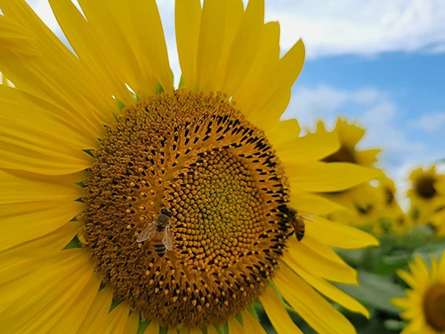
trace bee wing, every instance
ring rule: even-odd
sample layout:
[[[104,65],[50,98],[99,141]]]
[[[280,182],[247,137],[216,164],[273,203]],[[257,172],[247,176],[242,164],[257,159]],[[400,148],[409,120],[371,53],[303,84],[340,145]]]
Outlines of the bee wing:
[[[156,231],[156,225],[154,221],[152,222],[147,224],[143,230],[139,233],[136,241],[139,243],[147,240],[152,238],[154,235]]]
[[[298,211],[299,218],[300,217],[302,218],[304,222],[314,222],[316,219],[317,218],[316,215],[305,212]]]
[[[167,226],[164,231],[162,241],[167,250],[171,250],[173,247],[173,238],[169,227]]]

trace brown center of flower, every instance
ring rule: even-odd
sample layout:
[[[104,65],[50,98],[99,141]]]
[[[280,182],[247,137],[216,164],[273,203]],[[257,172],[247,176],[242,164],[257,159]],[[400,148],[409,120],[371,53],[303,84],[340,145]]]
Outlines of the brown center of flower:
[[[323,159],[324,162],[342,162],[357,163],[357,160],[355,156],[354,151],[353,149],[347,146],[342,144],[339,149],[335,152],[328,156]]]
[[[437,283],[428,289],[424,296],[423,303],[423,307],[426,323],[432,328],[440,333],[445,332],[445,283]]]
[[[387,206],[391,206],[394,202],[395,200],[395,196],[394,192],[391,188],[387,187],[384,188],[385,202]]]
[[[220,94],[205,95],[176,91],[155,96],[126,109],[113,128],[108,128],[95,155],[96,159],[87,176],[85,238],[105,282],[112,287],[116,298],[127,301],[148,320],[155,319],[163,325],[198,326],[223,322],[250,304],[265,286],[276,266],[278,257],[282,254],[290,227],[278,208],[288,203],[288,186],[282,167],[264,133],[249,123],[227,98]]]
[[[437,192],[435,188],[435,178],[430,176],[424,176],[420,178],[419,178],[416,183],[416,191],[419,196],[425,199],[430,199],[434,197],[437,193]]]

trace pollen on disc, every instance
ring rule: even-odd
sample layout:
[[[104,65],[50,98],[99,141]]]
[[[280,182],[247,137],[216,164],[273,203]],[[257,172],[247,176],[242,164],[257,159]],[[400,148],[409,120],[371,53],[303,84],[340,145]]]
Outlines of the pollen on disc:
[[[114,126],[108,128],[95,154],[95,161],[86,178],[85,239],[105,283],[111,286],[116,298],[126,301],[147,319],[154,319],[164,326],[198,326],[222,323],[252,303],[267,283],[275,268],[289,234],[289,224],[283,220],[278,206],[288,203],[288,186],[282,167],[264,133],[247,121],[226,96],[219,94],[199,94],[181,91],[154,96],[126,109]]]

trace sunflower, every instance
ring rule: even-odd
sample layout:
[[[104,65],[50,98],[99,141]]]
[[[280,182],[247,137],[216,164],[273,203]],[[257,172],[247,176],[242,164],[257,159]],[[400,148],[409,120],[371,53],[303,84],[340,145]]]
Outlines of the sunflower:
[[[340,192],[328,192],[324,194],[326,198],[339,204],[343,207],[343,209],[329,215],[332,220],[346,222],[344,223],[362,227],[374,227],[379,218],[383,208],[383,195],[375,186],[368,182]],[[369,168],[373,168],[377,173],[378,169],[375,166],[380,150],[376,148],[359,150],[357,146],[365,134],[365,129],[343,118],[338,118],[334,129],[330,131],[327,130],[324,122],[320,120],[317,124],[316,134],[330,134],[334,135],[338,138],[340,145],[337,150],[322,159],[325,163],[348,163]]]
[[[432,261],[432,267],[428,268],[425,262],[420,256],[416,257],[410,265],[410,272],[400,271],[399,276],[408,284],[410,288],[404,297],[395,299],[393,303],[402,310],[401,316],[409,322],[408,326],[403,330],[402,334],[440,334],[445,332],[445,251],[438,262],[435,258]]]
[[[0,69],[15,86],[0,86],[0,177],[2,188],[0,195],[0,323],[3,332],[108,333],[164,332],[215,333],[222,328],[232,333],[264,332],[255,311],[262,306],[278,333],[302,333],[291,320],[287,310],[295,310],[318,333],[354,334],[354,327],[323,295],[350,310],[367,315],[365,308],[330,282],[357,283],[357,275],[331,248],[358,248],[378,243],[364,232],[318,217],[336,209],[336,205],[314,193],[349,189],[374,177],[374,171],[350,164],[319,161],[338,149],[338,142],[330,133],[300,137],[296,120],[279,121],[291,96],[291,88],[303,66],[304,48],[301,40],[280,58],[278,22],[264,23],[264,2],[251,0],[245,9],[241,0],[219,1],[177,0],[175,18],[177,45],[182,74],[179,87],[175,89],[158,11],[155,0],[117,1],[79,1],[82,13],[68,0],[49,1],[73,52],[61,43],[22,0],[0,0]]]
[[[373,148],[360,150],[357,146],[364,136],[366,132],[364,128],[343,118],[338,118],[336,122],[335,128],[331,131],[326,130],[326,127],[323,121],[319,121],[317,125],[317,133],[324,133],[329,132],[334,134],[338,137],[340,144],[338,150],[323,158],[323,161],[328,162],[347,162],[368,167],[374,167],[378,159],[378,156],[381,150],[377,148]]]
[[[428,168],[417,168],[412,171],[409,177],[410,181],[410,188],[408,191],[408,195],[411,205],[410,211],[414,221],[418,224],[432,224],[440,234],[445,234],[445,175],[438,172],[435,165]]]
[[[383,176],[378,178],[376,186],[377,190],[380,194],[381,206],[381,210],[379,214],[379,217],[375,225],[374,231],[378,234],[389,232],[393,232],[399,234],[403,234],[409,231],[410,227],[411,227],[410,222],[405,215],[398,202],[397,197],[397,190],[394,181],[384,174]]]
[[[386,233],[404,234],[410,229],[411,225],[397,201],[397,192],[394,181],[382,173],[379,177],[369,183],[358,186],[343,192],[327,195],[343,208],[329,214],[329,218],[335,221],[339,221],[371,231],[375,235],[379,236]]]

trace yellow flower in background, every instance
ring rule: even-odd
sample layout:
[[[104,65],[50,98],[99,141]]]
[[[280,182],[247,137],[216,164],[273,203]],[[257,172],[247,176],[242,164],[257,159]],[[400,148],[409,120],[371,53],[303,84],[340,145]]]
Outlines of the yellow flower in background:
[[[21,0],[1,1],[0,69],[13,83],[14,87],[0,86],[0,177],[2,188],[0,195],[0,321],[2,332],[133,333],[148,323],[144,333],[158,333],[161,327],[184,333],[216,333],[216,327],[227,325],[230,333],[264,332],[252,306],[258,299],[278,333],[301,333],[285,310],[292,307],[317,333],[336,334],[356,333],[352,325],[324,296],[349,310],[368,315],[365,308],[330,282],[357,284],[357,274],[331,248],[358,248],[378,243],[364,232],[319,217],[338,207],[317,193],[344,191],[377,176],[374,170],[347,163],[326,163],[320,161],[340,148],[335,136],[325,132],[300,137],[296,120],[279,121],[291,96],[291,89],[304,63],[304,46],[299,41],[280,59],[279,26],[276,22],[264,23],[264,2],[251,0],[245,10],[241,0],[219,1],[180,0],[176,2],[176,36],[182,73],[180,90],[174,88],[163,31],[155,1],[79,1],[84,15],[68,0],[50,0],[53,11],[75,53],[70,52]],[[305,221],[302,212],[312,217]]]
[[[343,118],[338,118],[335,127],[332,131],[327,130],[323,121],[319,121],[317,125],[317,133],[324,133],[328,132],[337,135],[340,145],[339,149],[322,160],[326,162],[347,162],[367,167],[374,167],[378,159],[378,156],[381,150],[377,148],[363,149],[359,149],[357,146],[364,136],[366,132],[366,130],[358,125]]]
[[[376,231],[377,234],[381,234],[387,232],[394,232],[398,234],[403,234],[408,232],[412,226],[411,221],[406,217],[397,200],[397,191],[396,186],[393,180],[387,176],[383,175],[377,179],[376,183],[378,192],[382,195],[380,198],[382,202],[378,220],[375,227],[381,231]]]
[[[382,175],[372,182],[358,186],[346,191],[335,194],[329,194],[328,197],[333,200],[343,208],[343,210],[339,210],[330,214],[329,218],[336,221],[340,221],[352,225],[369,230],[375,235],[381,235],[387,233],[406,233],[409,229],[409,223],[405,218],[404,213],[397,202],[396,193],[396,189],[393,181],[386,176]]]
[[[380,226],[380,220],[382,217],[383,211],[387,211],[385,200],[386,194],[377,186],[368,182],[342,192],[333,192],[324,194],[324,196],[342,206],[344,210],[339,210],[329,215],[332,220],[339,221],[352,225],[371,229],[374,234],[380,234],[384,232]],[[340,146],[338,150],[323,159],[323,161],[330,163],[350,163],[369,168],[373,168],[377,173],[378,169],[375,166],[381,149],[374,148],[361,150],[358,146],[367,131],[358,125],[343,118],[338,118],[334,129],[328,131],[323,121],[318,121],[316,134],[331,134],[337,136]],[[378,177],[383,178],[383,173]]]
[[[432,267],[429,269],[423,259],[419,255],[409,266],[409,272],[400,270],[399,275],[409,286],[405,296],[394,300],[394,304],[402,310],[401,317],[409,322],[407,326],[403,331],[402,334],[440,334],[445,332],[445,251],[439,261],[435,259],[432,260]]]
[[[336,221],[342,221],[348,224],[360,227],[368,227],[374,224],[379,218],[383,212],[384,198],[382,193],[377,188],[377,187],[368,183],[353,188],[346,191],[332,194],[327,194],[326,197],[342,206],[343,209],[331,214],[330,218]]]
[[[412,171],[409,177],[410,183],[410,187],[408,191],[408,195],[411,207],[410,209],[412,217],[415,223],[420,224],[432,224],[440,235],[445,235],[445,174],[438,172],[436,166],[434,165],[428,168],[417,168]]]

